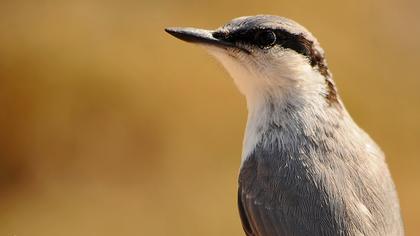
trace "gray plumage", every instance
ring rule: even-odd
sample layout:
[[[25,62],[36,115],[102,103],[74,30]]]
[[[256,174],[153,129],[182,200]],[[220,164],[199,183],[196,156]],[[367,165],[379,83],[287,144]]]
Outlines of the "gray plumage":
[[[302,26],[291,20],[281,17],[261,15],[249,17],[241,17],[214,31],[185,28],[171,28],[166,31],[185,41],[197,43],[203,46],[222,63],[234,79],[239,89],[246,96],[249,113],[239,178],[238,205],[244,231],[249,236],[262,236],[291,235],[302,236],[333,235],[354,236],[358,235],[375,236],[398,236],[404,233],[396,191],[385,161],[383,153],[371,138],[355,124],[346,110],[338,94],[327,66],[323,51],[315,37]]]
[[[271,123],[266,130],[262,130],[261,140],[251,154],[244,162],[240,171],[239,182],[238,202],[244,229],[248,235],[352,235],[402,235],[403,233],[397,196],[382,154],[371,139],[355,125],[347,115],[330,108],[324,107],[331,119],[325,119],[314,114],[309,121],[301,108],[290,105],[280,111],[282,115],[280,124]],[[271,112],[280,112],[276,109]]]

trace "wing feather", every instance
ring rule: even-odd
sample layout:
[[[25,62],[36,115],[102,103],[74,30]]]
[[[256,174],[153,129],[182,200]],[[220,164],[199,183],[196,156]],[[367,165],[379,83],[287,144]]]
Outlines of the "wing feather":
[[[285,233],[283,227],[283,222],[281,222],[283,218],[276,210],[267,208],[263,205],[257,203],[253,197],[247,196],[245,192],[244,193],[240,187],[238,193],[238,204],[243,228],[247,236],[275,236],[290,235]]]

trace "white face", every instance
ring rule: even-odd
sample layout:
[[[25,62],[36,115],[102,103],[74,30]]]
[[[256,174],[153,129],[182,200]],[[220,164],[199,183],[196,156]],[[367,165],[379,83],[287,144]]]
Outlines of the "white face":
[[[230,48],[221,48],[213,46],[205,46],[208,52],[221,62],[222,64],[234,79],[241,92],[246,95],[254,89],[280,89],[295,85],[305,78],[305,74],[309,73],[313,70],[307,58],[289,49],[284,49],[278,46],[268,49],[262,49],[249,46],[244,46],[250,49],[250,54]]]
[[[218,60],[221,62],[233,79],[240,92],[246,96],[249,108],[266,99],[267,95],[281,99],[281,98],[292,93],[297,93],[299,89],[314,89],[314,92],[319,89],[317,85],[324,84],[324,78],[311,66],[308,58],[290,49],[283,48],[278,45],[270,48],[264,49],[250,45],[241,45],[245,48],[251,53],[249,53],[233,48],[223,48],[209,45],[205,45],[206,50]]]

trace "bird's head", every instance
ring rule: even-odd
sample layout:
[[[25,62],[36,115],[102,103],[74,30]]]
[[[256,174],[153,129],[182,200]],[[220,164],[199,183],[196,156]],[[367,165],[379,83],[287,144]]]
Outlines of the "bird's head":
[[[238,88],[247,98],[249,107],[257,102],[275,98],[282,99],[286,97],[293,99],[302,96],[317,96],[323,99],[328,103],[337,101],[335,88],[328,70],[323,51],[315,37],[307,30],[296,22],[282,17],[265,15],[257,15],[237,18],[215,30],[207,30],[192,28],[167,28],[166,31],[172,35],[182,40],[203,46],[221,62],[234,79]]]

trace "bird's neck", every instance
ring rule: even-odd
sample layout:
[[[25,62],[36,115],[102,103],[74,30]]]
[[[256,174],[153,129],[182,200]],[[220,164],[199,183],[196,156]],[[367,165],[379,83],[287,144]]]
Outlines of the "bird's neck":
[[[282,132],[278,137],[283,137],[291,140],[282,140],[285,141],[292,141],[294,135],[309,135],[314,134],[320,125],[331,120],[339,120],[348,115],[340,103],[331,105],[325,95],[328,88],[325,84],[319,84],[312,87],[298,85],[287,88],[280,88],[262,93],[246,94],[248,110],[248,118],[243,145],[242,162],[247,158],[261,141],[264,134],[271,131]]]

